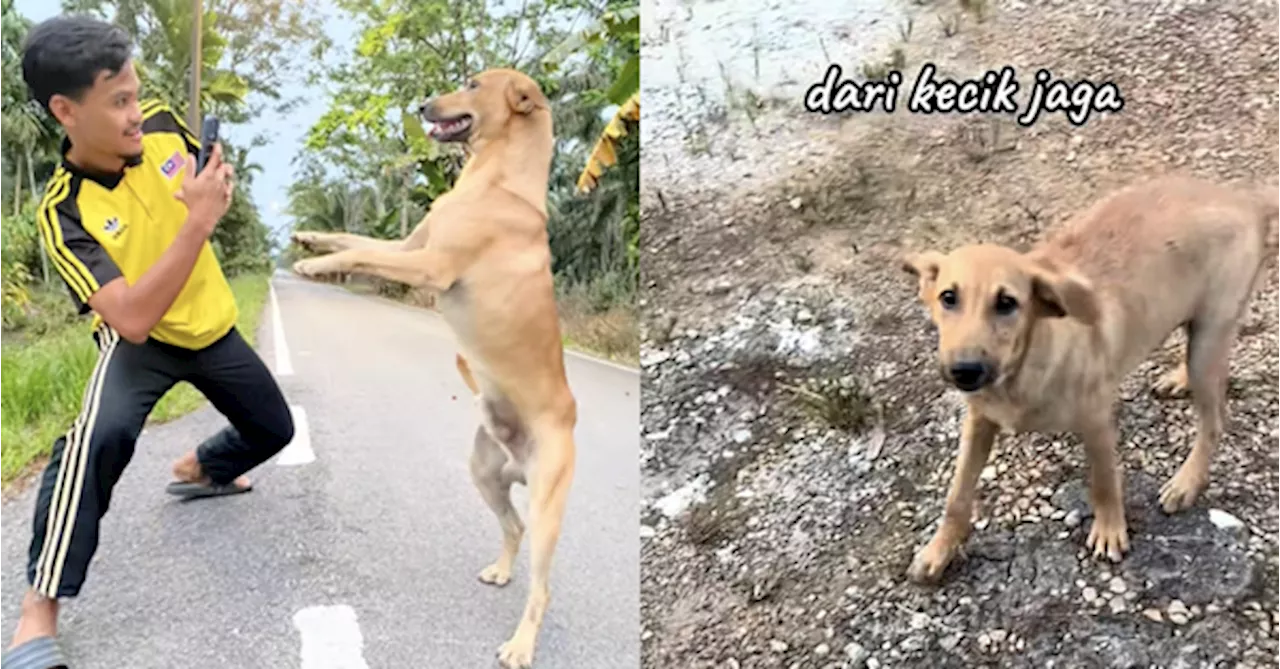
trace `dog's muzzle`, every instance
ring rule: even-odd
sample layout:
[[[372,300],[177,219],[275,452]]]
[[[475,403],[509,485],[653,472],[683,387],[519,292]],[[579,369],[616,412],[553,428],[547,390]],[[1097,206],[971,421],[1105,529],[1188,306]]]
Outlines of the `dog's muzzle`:
[[[980,361],[963,361],[952,364],[947,370],[947,375],[950,381],[959,389],[966,392],[972,392],[978,390],[987,385],[993,380],[994,376],[993,370],[990,365]]]

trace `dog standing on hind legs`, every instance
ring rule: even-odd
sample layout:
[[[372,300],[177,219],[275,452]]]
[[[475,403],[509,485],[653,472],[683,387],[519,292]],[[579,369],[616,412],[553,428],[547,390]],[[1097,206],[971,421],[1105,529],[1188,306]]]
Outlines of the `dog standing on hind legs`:
[[[525,529],[509,497],[512,483],[529,485],[530,587],[524,613],[511,638],[497,651],[502,665],[513,669],[531,666],[536,639],[550,597],[549,574],[575,466],[576,401],[567,383],[548,243],[546,201],[554,140],[552,117],[547,99],[534,80],[512,69],[481,72],[458,91],[429,100],[419,110],[436,141],[465,143],[470,155],[453,188],[433,202],[422,222],[404,240],[386,241],[342,233],[299,232],[293,236],[298,244],[330,254],[298,261],[293,270],[306,278],[338,273],[366,274],[434,291],[438,309],[455,334],[461,352],[457,357],[457,369],[476,397],[481,417],[471,460],[472,480],[498,519],[503,539],[499,558],[478,575],[481,581],[498,586],[507,584]]]
[[[1224,430],[1228,359],[1241,317],[1276,246],[1277,188],[1245,189],[1184,177],[1164,177],[1121,189],[1067,222],[1062,231],[1026,254],[996,245],[969,245],[945,254],[932,251],[906,256],[902,267],[917,278],[919,295],[937,327],[940,370],[944,378],[964,394],[967,406],[958,457],[940,528],[915,557],[906,574],[913,582],[936,582],[969,536],[976,485],[1000,427],[1013,431],[1075,432],[1083,440],[1088,464],[1088,486],[1095,517],[1086,542],[1095,554],[1118,562],[1129,548],[1114,412],[1120,381],[1179,327],[1188,334],[1184,361],[1155,385],[1158,393],[1176,394],[1189,390],[1198,419],[1195,445],[1174,476],[1160,490],[1160,504],[1167,514],[1189,509],[1207,485],[1210,465]]]

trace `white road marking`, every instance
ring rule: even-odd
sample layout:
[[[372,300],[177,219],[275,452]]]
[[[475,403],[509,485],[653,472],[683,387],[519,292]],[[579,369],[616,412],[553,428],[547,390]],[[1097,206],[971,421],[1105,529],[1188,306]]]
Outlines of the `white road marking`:
[[[302,609],[295,613],[292,620],[301,637],[301,669],[370,669],[363,657],[363,639],[354,609],[346,605],[314,606]]]
[[[306,412],[300,405],[288,405],[294,422],[295,432],[293,439],[278,455],[276,464],[282,466],[291,466],[307,464],[315,461],[316,457],[312,448]]]
[[[272,313],[272,325],[273,345],[275,352],[276,362],[274,371],[276,376],[293,375],[293,370],[283,327],[278,301],[273,283],[269,289],[269,294]]]
[[[565,355],[575,357],[633,374],[639,374],[640,370],[636,368],[614,362],[600,357],[575,350],[565,347],[564,350]]]

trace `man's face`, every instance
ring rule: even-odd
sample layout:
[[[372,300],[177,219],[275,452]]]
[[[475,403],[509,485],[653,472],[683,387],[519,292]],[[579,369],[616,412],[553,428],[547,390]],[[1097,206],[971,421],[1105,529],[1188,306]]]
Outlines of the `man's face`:
[[[124,159],[135,158],[142,154],[142,115],[138,103],[140,84],[132,61],[127,61],[118,73],[113,74],[105,70],[99,73],[92,87],[85,91],[79,102],[57,94],[50,100],[50,106],[74,143],[98,153]]]

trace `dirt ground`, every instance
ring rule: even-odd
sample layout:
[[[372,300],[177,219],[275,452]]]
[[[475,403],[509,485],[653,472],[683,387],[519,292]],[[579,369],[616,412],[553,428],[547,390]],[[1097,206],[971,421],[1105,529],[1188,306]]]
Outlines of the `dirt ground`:
[[[1192,510],[1170,518],[1158,510],[1157,490],[1187,454],[1195,430],[1190,401],[1154,398],[1149,387],[1175,358],[1177,338],[1129,376],[1117,407],[1132,549],[1119,565],[1093,559],[1083,547],[1091,521],[1083,485],[1083,451],[1074,435],[1003,435],[980,484],[980,516],[966,552],[936,588],[911,585],[903,575],[912,555],[936,527],[955,455],[963,404],[935,372],[933,332],[896,260],[903,251],[985,240],[1027,248],[1051,226],[1117,186],[1156,173],[1182,171],[1232,181],[1274,183],[1278,175],[1277,6],[1272,2],[1065,1],[986,3],[982,19],[952,3],[911,3],[912,27],[898,46],[909,82],[926,60],[953,75],[974,76],[1010,63],[1024,83],[1042,65],[1061,78],[1116,82],[1125,99],[1124,109],[1075,128],[1058,114],[1023,129],[1007,117],[892,114],[821,117],[798,110],[798,99],[751,94],[749,109],[718,104],[710,117],[683,119],[690,136],[645,145],[643,245],[643,447],[642,605],[644,666],[656,668],[1017,667],[1274,667],[1280,622],[1277,601],[1278,282],[1275,262],[1248,312],[1232,358],[1227,431],[1206,491]]]

